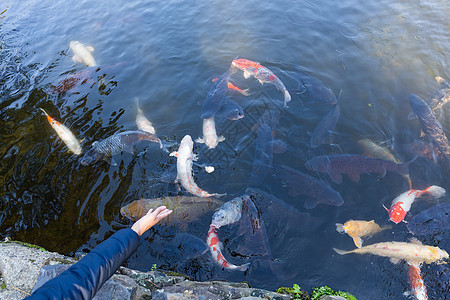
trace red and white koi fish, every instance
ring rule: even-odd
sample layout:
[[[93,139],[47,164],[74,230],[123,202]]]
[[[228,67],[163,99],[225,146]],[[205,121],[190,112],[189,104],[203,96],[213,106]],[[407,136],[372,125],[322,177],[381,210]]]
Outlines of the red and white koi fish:
[[[211,226],[208,232],[207,241],[207,245],[208,245],[213,258],[216,262],[219,265],[228,270],[246,271],[249,265],[249,263],[244,264],[240,266],[237,266],[230,263],[225,259],[221,251],[223,247],[221,242],[219,240],[217,232],[215,227]]]
[[[218,144],[218,143],[223,141],[226,139],[222,136],[217,136],[215,125],[214,116],[210,117],[212,118],[207,119],[203,119],[203,138],[200,138],[196,139],[197,144],[198,143],[204,143],[207,145],[209,149],[211,149],[215,148]]]
[[[196,196],[201,197],[223,196],[223,194],[219,194],[215,193],[212,194],[205,191],[198,187],[193,178],[192,171],[192,165],[194,160],[197,160],[196,156],[193,153],[193,143],[192,139],[190,135],[186,135],[182,140],[179,147],[178,152],[174,152],[169,155],[177,157],[177,179],[187,191]]]
[[[228,82],[228,89],[236,91],[240,93],[245,96],[249,96],[250,94],[249,89],[245,89],[243,90],[233,84],[234,83]],[[215,82],[218,80],[218,77],[214,78],[213,77],[212,81]]]
[[[291,101],[291,96],[282,82],[274,73],[265,67],[256,62],[249,60],[240,58],[242,59],[236,59],[232,61],[232,66],[243,71],[245,79],[251,77],[249,76],[254,76],[261,84],[268,83],[274,84],[276,88],[280,91],[284,93],[284,97],[285,107],[287,104],[287,102]]]
[[[424,194],[428,193],[432,196],[438,198],[445,194],[445,190],[441,187],[435,186],[434,185],[422,190],[416,190],[412,189],[401,194],[393,200],[390,209],[384,208],[388,211],[389,219],[393,222],[397,224],[402,221],[403,221],[407,213],[410,209],[412,204],[416,199]]]
[[[417,300],[426,300],[428,299],[426,287],[420,271],[420,265],[416,263],[409,263],[409,272],[408,270],[409,281],[411,285],[412,289],[411,294],[413,294]]]
[[[41,108],[39,109],[42,110],[46,116],[49,123],[66,145],[74,154],[79,155],[82,153],[82,149],[80,144],[79,142],[71,131],[65,126],[47,114],[45,110]]]

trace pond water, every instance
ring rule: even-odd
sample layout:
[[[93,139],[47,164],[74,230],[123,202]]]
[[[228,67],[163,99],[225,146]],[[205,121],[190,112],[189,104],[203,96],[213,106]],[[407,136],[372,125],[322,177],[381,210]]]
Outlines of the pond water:
[[[363,174],[357,184],[345,176],[341,184],[334,183],[324,174],[316,174],[305,169],[305,162],[315,156],[340,153],[362,154],[357,140],[370,139],[387,147],[404,162],[415,158],[403,146],[421,138],[419,120],[408,120],[409,95],[413,93],[428,101],[440,88],[435,76],[450,80],[449,2],[442,0],[418,1],[252,1],[73,1],[2,0],[0,7],[0,236],[37,244],[49,250],[68,254],[91,249],[119,229],[128,227],[133,222],[120,216],[120,208],[137,199],[189,193],[165,179],[177,162],[155,144],[139,144],[136,154],[123,153],[116,156],[117,167],[102,161],[88,166],[80,165],[80,157],[69,152],[38,108],[43,108],[52,116],[69,127],[82,142],[83,150],[117,132],[136,129],[136,96],[146,117],[152,121],[160,138],[174,151],[186,133],[195,138],[202,135],[201,104],[213,83],[211,79],[225,72],[234,58],[241,57],[256,61],[269,68],[283,81],[292,98],[287,108],[280,108],[280,122],[274,134],[288,146],[284,153],[273,155],[273,165],[286,165],[328,182],[346,202],[339,207],[320,204],[312,209],[304,209],[304,196],[291,197],[283,180],[272,171],[258,187],[281,204],[261,211],[276,272],[267,269],[258,257],[240,253],[236,225],[218,229],[226,258],[233,264],[253,263],[248,272],[229,272],[217,266],[208,253],[192,259],[168,247],[178,234],[188,234],[205,240],[213,212],[186,226],[156,226],[145,235],[137,251],[126,265],[147,271],[155,264],[162,269],[179,271],[200,280],[219,279],[248,282],[255,287],[271,289],[296,283],[308,290],[319,284],[353,293],[359,299],[406,299],[403,293],[410,289],[406,263],[393,264],[386,258],[370,255],[337,255],[332,248],[351,250],[355,247],[349,236],[337,234],[335,224],[351,219],[374,220],[383,226],[389,221],[382,204],[389,206],[394,197],[409,189],[407,182],[397,173],[389,173],[380,181],[375,174]],[[199,155],[199,164],[213,164],[217,170],[210,174],[194,165],[194,176],[199,186],[210,192],[227,193],[226,200],[242,195],[248,186],[255,154],[256,132],[251,130],[265,111],[280,102],[282,95],[273,85],[261,85],[253,78],[245,79],[240,71],[232,76],[236,84],[251,91],[250,97],[232,93],[232,98],[244,108],[245,118],[233,122],[217,115],[216,130],[226,138],[216,149],[208,150],[201,144],[196,144],[193,151]],[[332,106],[304,95],[295,76],[302,73],[317,78],[333,91],[340,103],[340,118],[334,131],[334,146],[310,147],[310,134]],[[448,160],[434,161],[420,157],[410,164],[412,187],[421,188],[436,184],[450,191]],[[423,265],[422,271],[430,299],[448,298],[450,272],[448,265]],[[73,61],[69,44],[73,39],[95,48],[93,54],[100,68],[87,68]],[[403,222],[379,234],[365,244],[385,241],[407,241],[412,237]],[[417,237],[424,243],[450,251],[448,229]],[[412,216],[435,204],[449,202],[448,194],[442,198],[416,202],[411,209]],[[450,105],[444,105],[437,116],[446,134],[450,136]],[[284,222],[291,211],[287,204],[299,210],[308,222]]]

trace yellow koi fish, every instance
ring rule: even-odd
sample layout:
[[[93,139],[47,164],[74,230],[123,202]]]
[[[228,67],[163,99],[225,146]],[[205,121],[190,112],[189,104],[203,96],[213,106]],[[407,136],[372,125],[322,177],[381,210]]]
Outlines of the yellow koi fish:
[[[368,222],[359,220],[350,220],[343,224],[336,223],[336,229],[340,234],[347,233],[351,237],[352,237],[355,244],[358,248],[361,248],[363,243],[362,237],[370,237],[375,234],[384,230],[393,228],[389,225],[387,226],[381,227],[372,220]]]

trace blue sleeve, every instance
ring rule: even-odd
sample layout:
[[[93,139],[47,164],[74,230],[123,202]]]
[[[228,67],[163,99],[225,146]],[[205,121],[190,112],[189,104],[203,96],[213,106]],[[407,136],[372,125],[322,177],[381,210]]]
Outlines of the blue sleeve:
[[[64,272],[57,277],[47,282],[26,299],[92,299],[106,280],[110,278],[123,262],[137,249],[139,242],[139,237],[136,232],[129,228],[120,230],[96,247],[88,254]]]

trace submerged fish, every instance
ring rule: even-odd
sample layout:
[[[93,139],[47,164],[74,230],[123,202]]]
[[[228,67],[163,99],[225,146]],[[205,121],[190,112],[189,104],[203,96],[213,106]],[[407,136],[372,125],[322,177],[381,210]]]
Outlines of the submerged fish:
[[[408,276],[412,289],[411,290],[411,294],[418,300],[426,300],[428,299],[426,286],[425,287],[424,281],[421,275],[420,268],[420,264],[414,263],[410,263],[409,265]]]
[[[145,141],[155,142],[161,144],[161,141],[155,136],[147,132],[141,131],[126,131],[124,132],[117,133],[99,142],[94,142],[90,150],[86,152],[84,156],[81,159],[80,163],[84,165],[88,165],[93,163],[99,160],[104,160],[108,161],[112,165],[117,165],[117,163],[110,157],[125,151],[133,154],[133,149],[134,145],[141,141]]]
[[[190,135],[186,135],[182,140],[178,151],[170,154],[172,156],[177,156],[177,181],[181,182],[182,186],[189,192],[194,195],[200,197],[204,197],[221,196],[221,194],[211,194],[199,188],[194,181],[192,173],[192,165],[194,160],[196,160],[196,157],[193,153],[193,143],[192,139]]]
[[[209,249],[203,238],[201,239],[189,233],[180,232],[175,234],[173,238],[169,240],[152,240],[151,250],[157,252],[157,255],[163,257],[167,260],[177,263],[185,261],[199,257],[206,253]]]
[[[437,91],[429,101],[428,101],[430,109],[435,113],[442,109],[442,108],[446,103],[450,103],[450,84],[441,77],[437,76],[436,75],[435,79],[440,85],[441,83],[441,89]],[[409,121],[417,118],[417,115],[413,112],[411,112],[408,116]]]
[[[449,258],[449,254],[445,250],[441,250],[440,248],[431,246],[423,245],[415,239],[412,243],[400,242],[386,242],[378,243],[366,246],[349,251],[346,251],[333,248],[334,251],[341,255],[352,253],[363,254],[371,254],[391,258],[391,262],[396,264],[401,260],[405,260],[405,261],[419,264],[424,263],[429,264],[435,262],[439,263]]]
[[[351,237],[352,237],[355,244],[358,248],[361,248],[363,243],[362,237],[370,237],[375,234],[384,230],[390,229],[393,227],[389,225],[381,227],[372,220],[368,222],[360,220],[350,220],[342,224],[336,222],[336,230],[340,233],[347,233]]]
[[[94,58],[91,53],[95,49],[91,46],[86,46],[83,44],[77,41],[71,41],[70,44],[70,49],[74,52],[73,61],[79,63],[83,63],[87,66],[89,67],[96,66],[97,64]]]
[[[314,208],[319,203],[336,206],[341,206],[344,202],[339,193],[323,182],[315,178],[294,169],[285,166],[275,167],[276,172],[286,183],[290,189],[288,193],[292,196],[303,195],[307,196],[304,205],[305,208],[310,209]]]
[[[270,128],[267,124],[263,124],[258,127],[256,140],[255,143],[255,157],[253,163],[251,176],[249,182],[249,186],[259,186],[264,180],[271,168],[273,157],[273,137],[272,132]]]
[[[421,125],[422,131],[430,137],[432,141],[439,149],[442,153],[446,154],[450,154],[450,148],[448,140],[443,130],[441,125],[434,115],[430,108],[426,103],[426,102],[416,95],[412,94],[409,99],[412,110],[417,115]]]
[[[156,135],[156,131],[152,124],[145,116],[139,106],[139,100],[137,97],[135,98],[137,110],[136,121],[137,126],[139,130],[147,132],[153,135]]]
[[[395,155],[391,153],[391,151],[387,148],[379,145],[369,139],[363,139],[358,141],[358,145],[362,147],[364,151],[364,155],[369,156],[375,158],[391,161],[397,164],[400,164],[401,162]]]
[[[337,102],[337,100],[332,90],[325,86],[320,80],[305,73],[300,72],[297,77],[299,81],[298,87],[301,92],[301,96],[306,96],[304,97],[312,98],[314,101],[327,103],[334,106]]]
[[[403,147],[404,151],[406,151],[414,155],[414,156],[423,157],[427,158],[435,162],[440,158],[444,158],[446,156],[440,152],[438,147],[432,143],[430,143],[423,141],[419,140],[415,140],[414,142],[408,144],[404,144]]]
[[[176,225],[182,223],[188,223],[196,221],[202,216],[215,210],[223,204],[223,202],[214,198],[207,198],[188,196],[174,196],[172,197],[165,197],[150,199],[142,199],[136,200],[122,207],[120,210],[121,215],[130,219],[136,221],[142,217],[151,209],[155,209],[160,206],[164,206],[173,211],[169,216],[161,220],[161,223],[169,225]]]
[[[210,117],[212,118],[207,119],[203,119],[203,138],[197,138],[194,142],[201,143],[205,143],[206,146],[210,149],[216,148],[219,143],[225,140],[226,139],[222,136],[218,137],[216,132],[215,125],[214,116]]]
[[[219,78],[210,89],[204,102],[202,107],[201,114],[202,119],[209,119],[214,116],[221,107],[223,105],[228,88],[228,83],[230,75],[234,72],[233,68],[229,68],[226,72],[219,77]]]
[[[381,179],[386,175],[387,171],[396,172],[402,174],[409,174],[409,165],[412,161],[401,164],[397,164],[390,161],[368,157],[367,156],[351,154],[341,154],[339,155],[317,156],[307,161],[305,165],[309,170],[327,173],[335,183],[342,183],[342,174],[347,174],[352,181],[358,182],[360,178],[360,174],[373,172],[380,174]]]
[[[443,204],[438,204],[423,211],[414,216],[412,219],[408,220],[407,227],[410,232],[417,235],[422,235],[433,234],[441,232],[448,232],[450,229],[450,203],[441,203]]]
[[[70,130],[65,126],[57,121],[47,114],[47,113],[44,109],[40,108],[40,109],[46,116],[48,121],[52,127],[58,135],[66,145],[74,154],[79,155],[81,154],[82,150],[81,146],[79,142]]]
[[[228,98],[226,98],[224,103],[220,111],[227,119],[232,120],[238,120],[244,117],[244,111],[242,107],[239,104],[232,100]]]
[[[249,89],[245,89],[243,90],[236,86],[231,82],[228,82],[228,89],[236,91],[245,96],[249,96]],[[218,78],[218,77],[215,78],[211,80],[214,82],[215,82],[219,79]]]
[[[335,128],[340,116],[340,112],[339,103],[336,103],[329,113],[322,119],[318,125],[314,130],[311,136],[310,144],[313,149],[323,144],[333,144],[333,135]]]
[[[434,197],[442,197],[445,193],[445,189],[434,185],[422,190],[414,190],[412,189],[401,194],[394,199],[389,210],[386,208],[389,215],[389,219],[393,222],[397,224],[405,219],[406,213],[410,210],[411,206],[415,199],[425,194],[429,194]]]
[[[240,196],[242,197],[237,197],[225,203],[214,213],[212,217],[212,221],[210,226],[218,229],[219,228],[227,225],[232,224],[240,220],[241,216],[243,199],[246,196]]]
[[[225,258],[222,253],[223,247],[222,243],[219,240],[219,238],[215,227],[211,226],[208,232],[207,239],[207,245],[208,245],[213,258],[216,263],[227,270],[231,271],[232,270],[242,271],[246,271],[249,265],[249,263],[244,264],[240,266],[234,265],[228,262]]]
[[[287,102],[291,101],[291,96],[282,82],[274,73],[265,67],[256,62],[249,60],[240,58],[242,59],[237,59],[233,60],[232,65],[236,68],[242,70],[245,78],[249,78],[250,76],[254,76],[261,84],[268,83],[275,85],[276,88],[284,94],[284,98],[285,106],[287,105]]]

